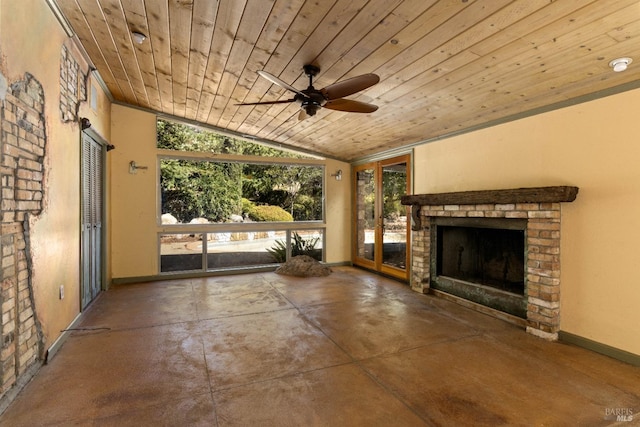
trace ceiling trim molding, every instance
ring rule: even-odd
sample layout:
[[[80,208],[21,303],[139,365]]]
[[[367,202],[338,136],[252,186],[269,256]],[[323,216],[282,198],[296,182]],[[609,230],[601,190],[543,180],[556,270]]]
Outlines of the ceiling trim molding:
[[[72,28],[69,22],[64,15],[57,4],[56,0],[45,0],[54,15],[67,35],[67,36],[71,38],[75,36],[75,33]]]
[[[379,161],[408,154],[411,155],[413,154],[413,145],[409,146],[404,146],[369,155],[360,158],[350,163],[353,166],[357,166],[363,164]]]
[[[111,103],[115,103],[115,99],[97,69],[93,68],[92,68],[90,73],[95,80],[103,91]]]

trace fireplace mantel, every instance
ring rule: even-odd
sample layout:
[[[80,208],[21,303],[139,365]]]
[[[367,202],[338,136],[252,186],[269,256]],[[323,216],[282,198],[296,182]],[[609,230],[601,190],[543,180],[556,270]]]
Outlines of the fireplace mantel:
[[[461,205],[494,204],[533,203],[549,203],[572,202],[576,199],[578,192],[578,187],[568,186],[549,186],[545,187],[535,187],[511,189],[486,190],[408,195],[402,196],[401,201],[402,205],[412,205],[413,230],[417,231],[421,228],[420,207],[430,205]]]
[[[557,339],[560,323],[560,217],[561,203],[575,201],[579,188],[568,186],[552,186],[525,188],[408,195],[401,198],[402,205],[412,205],[412,237],[411,288],[419,292],[441,292],[436,290],[430,290],[431,268],[433,254],[431,238],[436,218],[460,219],[466,221],[482,218],[497,218],[526,220],[525,237],[526,248],[525,273],[525,294],[527,311],[524,323],[528,332],[549,339]],[[483,312],[485,308],[477,308]]]
[[[566,186],[550,186],[546,187],[537,187],[509,189],[470,191],[439,193],[412,195],[406,195],[401,198],[402,205],[429,205],[452,204],[478,204],[535,203],[571,202],[575,200],[578,192],[578,187]]]

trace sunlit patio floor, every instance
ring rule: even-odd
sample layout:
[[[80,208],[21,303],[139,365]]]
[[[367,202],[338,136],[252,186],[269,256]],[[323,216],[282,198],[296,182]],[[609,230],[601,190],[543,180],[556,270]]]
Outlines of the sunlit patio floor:
[[[559,426],[616,425],[616,415],[627,410],[640,420],[640,368],[571,345],[545,341],[526,333],[521,328],[436,297],[414,293],[406,285],[355,268],[339,267],[328,277],[303,279],[264,273],[166,281],[116,286],[98,297],[56,355],[24,389],[0,418],[1,426],[85,425],[108,426]]]

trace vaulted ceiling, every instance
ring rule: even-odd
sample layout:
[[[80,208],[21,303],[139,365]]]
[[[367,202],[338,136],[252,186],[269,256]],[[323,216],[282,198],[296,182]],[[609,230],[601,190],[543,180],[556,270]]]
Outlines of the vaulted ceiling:
[[[354,159],[623,90],[640,87],[640,0],[208,0],[56,0],[116,101],[238,133],[347,160]],[[310,84],[301,67],[312,63],[321,69],[313,84],[318,89],[361,74],[376,73],[381,82],[347,98],[380,106],[374,113],[349,113],[322,108],[316,115],[299,121],[299,103],[241,106],[237,103],[291,99],[293,93],[256,74],[261,69],[302,91]],[[608,62],[621,56],[635,59],[624,72],[613,72]],[[148,36],[140,45],[134,41],[132,30]]]

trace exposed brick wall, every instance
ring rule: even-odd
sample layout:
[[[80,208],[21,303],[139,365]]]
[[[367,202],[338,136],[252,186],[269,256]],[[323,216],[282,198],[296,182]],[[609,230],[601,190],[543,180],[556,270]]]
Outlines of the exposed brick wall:
[[[86,80],[87,76],[83,73],[79,64],[66,46],[62,46],[60,66],[60,106],[61,120],[64,122],[78,122],[78,111],[80,102],[87,100],[87,91]]]
[[[557,339],[560,323],[560,227],[561,207],[560,203],[520,203],[514,204],[450,205],[431,205],[421,206],[420,212],[422,228],[412,232],[412,265],[411,288],[417,291],[426,293],[429,289],[430,265],[431,250],[430,246],[431,236],[430,217],[473,218],[514,218],[527,219],[526,236],[527,255],[526,264],[525,297],[527,301],[527,331],[547,339]]]
[[[46,140],[44,114],[45,101],[43,88],[33,76],[26,74],[25,79],[10,85],[0,98],[0,147],[0,181],[2,189],[1,212],[1,251],[2,261],[0,299],[2,313],[0,363],[0,397],[15,384],[18,378],[43,357],[44,345],[41,329],[36,315],[31,280],[29,241],[29,217],[40,213],[42,209],[43,191],[44,156]]]

